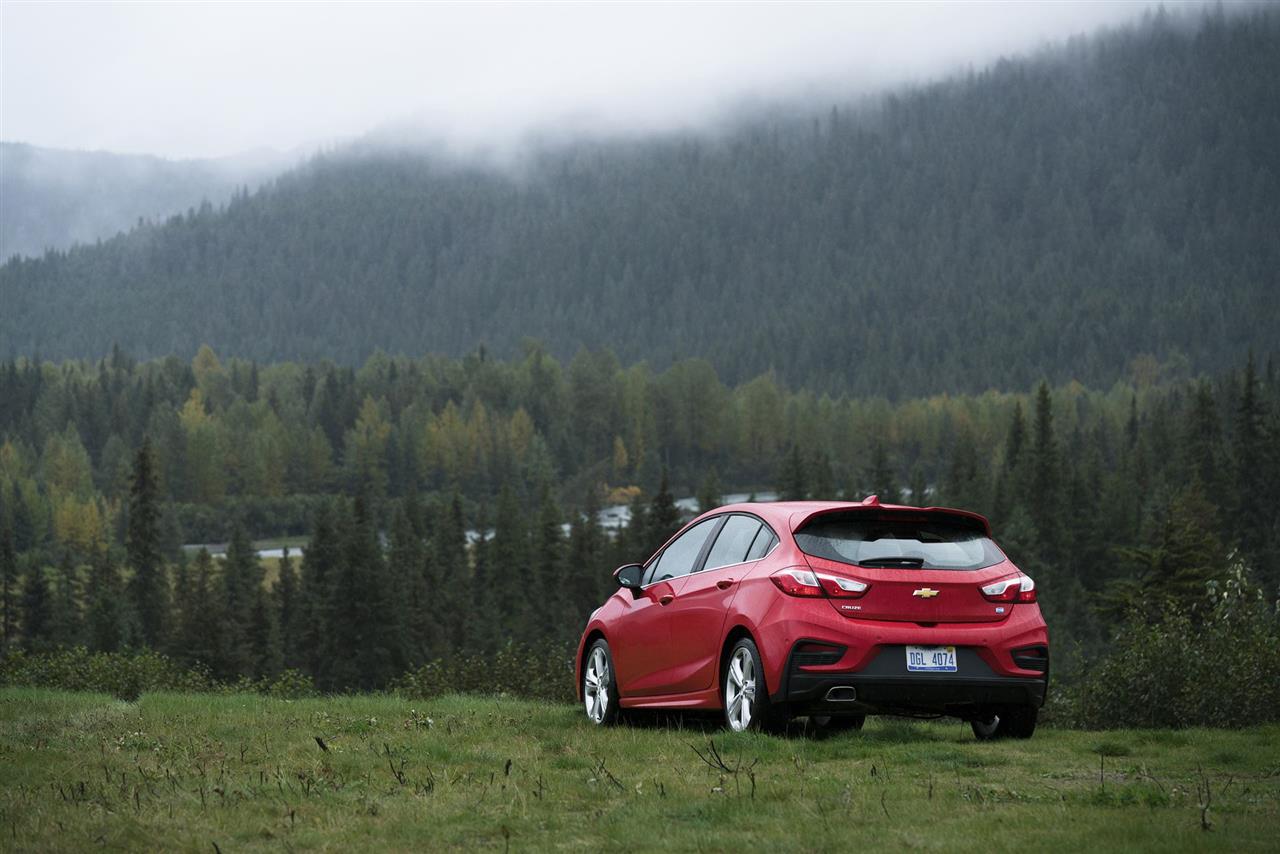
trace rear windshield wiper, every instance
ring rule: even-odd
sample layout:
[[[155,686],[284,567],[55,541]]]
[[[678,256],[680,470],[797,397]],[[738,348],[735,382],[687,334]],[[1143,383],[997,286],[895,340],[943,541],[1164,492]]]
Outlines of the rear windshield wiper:
[[[917,568],[922,567],[924,563],[924,558],[900,556],[898,557],[888,557],[876,558],[859,561],[860,566],[872,568],[895,568],[899,567],[910,568]]]

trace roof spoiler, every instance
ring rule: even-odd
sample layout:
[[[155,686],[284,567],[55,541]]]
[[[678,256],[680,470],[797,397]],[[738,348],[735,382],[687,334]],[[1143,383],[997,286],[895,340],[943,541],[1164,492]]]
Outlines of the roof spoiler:
[[[833,514],[852,513],[875,513],[887,516],[900,516],[923,515],[933,519],[946,518],[962,520],[978,528],[989,538],[992,534],[991,527],[988,519],[983,515],[970,511],[946,507],[932,506],[923,508],[903,505],[882,504],[877,495],[869,495],[863,501],[831,506],[805,513],[796,513],[791,518],[791,529],[793,533],[811,521],[819,517]]]

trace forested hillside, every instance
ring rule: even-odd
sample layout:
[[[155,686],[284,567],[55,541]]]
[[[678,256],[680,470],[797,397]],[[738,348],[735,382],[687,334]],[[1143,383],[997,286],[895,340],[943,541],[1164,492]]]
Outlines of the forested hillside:
[[[132,229],[140,219],[161,220],[199,206],[206,201],[222,204],[229,200],[237,187],[256,184],[287,167],[292,159],[270,151],[214,160],[173,161],[150,156],[52,149],[2,141],[0,145],[0,259],[7,260],[15,254],[39,256],[48,248],[67,249],[77,243],[90,244]]]
[[[1214,379],[1114,386],[1104,393],[1073,384],[1022,394],[943,396],[896,403],[791,391],[768,374],[729,388],[704,361],[681,361],[663,373],[623,367],[607,352],[579,355],[566,367],[533,346],[520,361],[373,358],[357,371],[323,364],[223,362],[205,348],[190,365],[175,358],[139,364],[119,353],[96,364],[9,362],[0,371],[0,647],[41,649],[79,644],[106,651],[147,646],[211,668],[217,677],[275,677],[285,666],[303,670],[325,688],[382,686],[406,669],[511,642],[561,650],[612,587],[611,567],[646,557],[681,524],[672,491],[696,492],[703,507],[715,506],[725,489],[776,486],[785,498],[903,499],[971,508],[991,515],[1000,543],[1038,582],[1065,675],[1079,651],[1098,653],[1120,617],[1137,607],[1143,625],[1170,607],[1187,609],[1202,626],[1207,592],[1261,588],[1272,603],[1280,584],[1280,382],[1273,360],[1246,363]],[[305,556],[267,574],[249,538],[289,533],[309,536]],[[601,529],[592,510],[608,500],[632,502],[633,524],[614,538]],[[177,545],[230,538],[225,561],[182,554]],[[466,530],[492,533],[468,546]]]
[[[0,268],[0,347],[12,353],[97,357],[117,342],[141,357],[192,356],[199,341],[246,358],[363,361],[371,352],[463,354],[483,345],[498,356],[514,356],[526,335],[545,341],[555,357],[608,345],[627,365],[646,359],[660,369],[684,357],[701,356],[733,384],[773,369],[786,382],[815,389],[896,396],[1028,387],[1041,378],[1107,388],[1143,353],[1175,370],[1220,372],[1274,343],[1280,294],[1280,14],[1265,12],[1216,14],[1185,28],[1164,18],[886,98],[871,105],[748,115],[716,134],[565,143],[532,148],[511,172],[374,146],[323,156],[263,189],[100,245]]]

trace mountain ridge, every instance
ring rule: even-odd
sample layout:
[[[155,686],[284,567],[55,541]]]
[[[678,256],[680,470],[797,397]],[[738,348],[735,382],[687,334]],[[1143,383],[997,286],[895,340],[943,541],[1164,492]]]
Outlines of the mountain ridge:
[[[0,267],[0,297],[16,309],[0,319],[0,348],[49,356],[97,356],[119,343],[138,356],[190,355],[201,341],[220,351],[259,359],[328,358],[355,364],[372,352],[461,354],[482,346],[509,355],[525,336],[543,339],[557,356],[607,346],[626,362],[705,357],[731,381],[774,370],[796,386],[890,396],[1028,386],[1041,377],[1107,385],[1138,356],[1214,371],[1271,340],[1280,310],[1279,281],[1280,139],[1280,14],[1210,15],[1190,31],[1156,21],[1070,43],[1060,50],[886,96],[875,109],[822,111],[804,119],[759,116],[718,134],[570,143],[534,151],[517,173],[374,148],[322,155],[216,210],[210,206],[95,246]]]

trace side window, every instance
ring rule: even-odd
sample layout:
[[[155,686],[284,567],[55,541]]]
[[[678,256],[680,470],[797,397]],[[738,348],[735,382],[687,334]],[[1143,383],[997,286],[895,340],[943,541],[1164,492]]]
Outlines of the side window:
[[[708,570],[744,562],[749,549],[761,528],[760,522],[752,517],[744,515],[733,515],[725,522],[708,556],[704,569]]]
[[[747,554],[746,560],[750,561],[760,559],[769,553],[769,552],[779,540],[767,526],[762,526],[759,531]]]
[[[671,543],[650,568],[644,580],[645,584],[671,579],[688,574],[691,570],[708,536],[720,519],[714,518],[706,520],[691,528]]]

